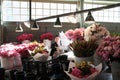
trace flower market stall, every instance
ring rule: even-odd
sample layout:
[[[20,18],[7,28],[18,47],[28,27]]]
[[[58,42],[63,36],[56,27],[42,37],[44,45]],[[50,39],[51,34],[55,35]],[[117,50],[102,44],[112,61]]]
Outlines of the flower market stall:
[[[82,28],[70,29],[64,32],[62,30],[59,34],[59,36],[61,44],[54,48],[58,48],[55,51],[59,53],[55,58],[50,55],[52,47],[51,48],[52,40],[53,42],[55,37],[51,32],[47,32],[40,35],[39,36],[40,41],[33,41],[33,34],[29,34],[25,33],[20,35],[16,37],[18,43],[6,43],[1,45],[0,48],[0,55],[1,67],[5,68],[7,70],[15,70],[15,68],[18,72],[21,71],[25,74],[30,73],[35,75],[33,76],[37,79],[41,78],[50,80],[51,77],[54,78],[66,77],[68,79],[72,78],[74,80],[95,80],[99,74],[103,71],[104,67],[104,63],[102,62],[110,62],[110,65],[105,65],[107,66],[111,66],[112,72],[112,73],[117,73],[118,70],[114,69],[115,68],[120,66],[116,66],[113,68],[112,66],[119,63],[120,62],[116,63],[115,62],[119,61],[119,57],[120,49],[119,51],[120,37],[118,36],[111,36],[109,31],[103,26],[99,24],[95,23],[86,28]],[[117,77],[113,74],[113,77]],[[51,54],[55,54],[57,53],[53,53]],[[72,66],[70,66],[71,64],[72,62]]]

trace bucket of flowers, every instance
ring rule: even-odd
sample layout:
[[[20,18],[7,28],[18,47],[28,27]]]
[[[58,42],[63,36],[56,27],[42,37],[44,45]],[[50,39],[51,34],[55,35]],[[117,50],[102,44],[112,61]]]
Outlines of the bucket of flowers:
[[[105,61],[109,61],[110,62],[110,66],[112,71],[113,76],[113,80],[117,80],[120,79],[120,68],[119,70],[120,66],[120,36],[113,36],[105,38],[99,46],[96,51],[96,55],[97,54]]]
[[[13,43],[4,43],[6,44],[2,44],[0,47],[0,57],[1,67],[5,68],[6,69],[11,69],[18,68],[22,68],[22,64],[19,52],[17,51],[18,47],[18,45],[14,45]]]
[[[54,38],[54,35],[50,32],[48,32],[40,35],[40,39],[45,45],[46,46],[49,48],[51,48],[51,42]]]
[[[70,79],[77,80],[95,80],[96,77],[100,72],[102,68],[102,64],[100,64],[96,66],[94,66],[90,61],[86,61],[84,60],[79,63],[73,63],[75,62],[70,63],[69,68],[69,70],[64,72],[68,73],[66,74],[68,75],[72,78]]]
[[[93,56],[98,46],[98,45],[94,39],[92,39],[88,41],[82,40],[77,40],[73,41],[70,45],[71,51],[72,49],[74,56],[75,54],[75,59],[77,63],[78,61],[78,63],[82,60],[93,61]]]

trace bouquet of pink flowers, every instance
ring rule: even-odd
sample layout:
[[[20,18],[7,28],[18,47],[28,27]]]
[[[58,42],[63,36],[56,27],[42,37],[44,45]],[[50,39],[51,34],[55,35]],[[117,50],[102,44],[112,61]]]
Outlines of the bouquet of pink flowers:
[[[48,32],[48,33],[41,34],[40,36],[40,40],[43,41],[45,39],[53,40],[54,39],[54,35],[52,33]]]
[[[80,78],[87,77],[93,73],[97,71],[94,67],[90,66],[91,64],[86,61],[81,61],[80,63],[75,66],[77,67],[73,67],[70,72],[71,74],[75,76]]]
[[[84,39],[83,38],[83,36],[84,28],[78,28],[74,30],[70,29],[69,30],[65,32],[65,34],[69,40],[77,40],[75,39],[80,40]]]
[[[25,45],[21,44],[20,45],[18,44],[16,45],[12,43],[7,43],[0,46],[0,51],[1,63],[1,67],[4,67],[5,69],[9,69],[17,67],[22,68],[22,64],[21,60],[20,51],[24,51],[24,49],[28,46],[24,44]]]
[[[114,61],[120,61],[120,36],[112,36],[114,37],[109,37],[105,38],[99,46],[96,51],[97,54],[103,58],[103,59],[109,61],[107,60]]]
[[[33,38],[33,34],[29,34],[26,33],[22,34],[16,37],[16,39],[20,42],[24,41],[25,40],[30,40],[30,42]]]
[[[100,72],[102,68],[102,64],[100,64],[96,66],[94,66],[91,62],[87,61],[82,61],[79,63],[70,62],[69,67],[69,71],[65,71],[67,74],[68,75],[72,78],[70,79],[77,80],[95,80],[95,78]]]
[[[19,54],[16,49],[16,46],[14,44],[10,43],[7,43],[0,46],[0,56],[5,57],[11,57],[15,56]]]

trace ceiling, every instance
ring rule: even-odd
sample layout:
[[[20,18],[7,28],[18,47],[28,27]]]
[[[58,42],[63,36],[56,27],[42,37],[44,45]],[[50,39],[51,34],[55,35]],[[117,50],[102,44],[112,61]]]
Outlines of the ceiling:
[[[84,2],[90,2],[102,4],[111,4],[120,3],[120,0],[84,0]]]
[[[109,4],[120,3],[120,0],[47,0],[50,1],[57,1],[68,2],[72,2],[83,1],[87,3],[89,2],[90,4],[90,2],[95,3],[99,3],[103,4],[101,3],[106,4],[104,3],[108,4],[109,2]]]

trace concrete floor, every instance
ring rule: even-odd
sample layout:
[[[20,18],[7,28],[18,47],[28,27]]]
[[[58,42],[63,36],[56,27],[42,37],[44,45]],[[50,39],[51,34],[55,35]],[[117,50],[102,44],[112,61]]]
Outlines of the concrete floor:
[[[97,78],[96,80],[114,80],[112,78],[112,74],[110,73],[101,73]]]

